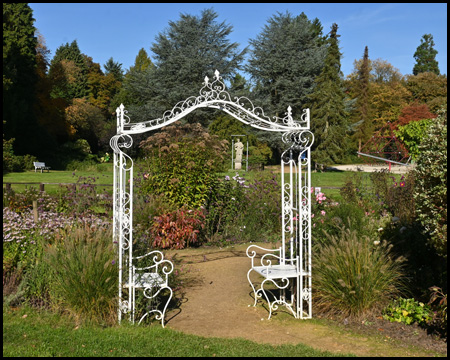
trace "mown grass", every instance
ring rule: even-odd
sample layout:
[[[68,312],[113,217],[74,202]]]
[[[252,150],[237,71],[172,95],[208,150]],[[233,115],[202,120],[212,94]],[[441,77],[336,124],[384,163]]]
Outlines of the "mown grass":
[[[38,183],[76,183],[80,177],[95,177],[96,179],[95,183],[100,184],[113,184],[113,172],[111,166],[111,171],[100,171],[96,170],[84,171],[57,171],[43,172],[43,173],[31,171],[8,173],[3,175],[3,183],[7,182]],[[33,187],[39,189],[39,184],[26,185],[16,184],[12,184],[11,187],[15,192],[23,192],[27,186],[27,188]],[[60,186],[55,184],[56,185],[45,184],[45,191],[50,194],[55,194],[60,190]],[[108,191],[112,191],[112,186],[107,186],[105,187],[98,187],[98,191],[103,191],[104,188]]]
[[[69,318],[46,311],[39,311],[26,307],[13,310],[3,306],[3,356],[27,357],[36,356],[79,357],[117,357],[121,356],[190,357],[279,357],[283,356],[296,357],[314,357],[355,356],[351,354],[337,354],[316,350],[303,344],[274,346],[265,344],[260,344],[242,339],[207,338],[186,334],[166,328],[162,328],[157,324],[150,326],[138,326],[125,323],[120,326],[104,328],[92,325],[81,325],[77,327]]]
[[[113,184],[113,175],[112,164],[100,164],[97,168],[93,166],[88,169],[71,171],[53,171],[41,173],[40,172],[28,171],[20,173],[9,173],[3,175],[3,182],[32,182],[65,183],[76,183],[79,177],[95,177],[97,184]],[[339,188],[345,184],[346,179],[352,176],[355,172],[347,171],[332,171],[328,172],[315,172],[311,173],[311,185],[314,187],[321,187],[323,193],[337,201],[341,201],[341,197]],[[259,172],[257,171],[247,171],[240,170],[238,173],[246,179],[251,182]],[[39,189],[39,184],[29,185],[11,184],[13,191],[20,192],[25,191],[25,187],[34,187]],[[59,185],[45,185],[45,191],[50,194],[56,194],[60,189]],[[227,175],[233,177],[237,171],[232,170],[227,172],[218,174],[219,176],[223,176]],[[98,187],[98,191],[112,191],[112,187]],[[269,168],[264,171],[269,174],[275,168]],[[280,173],[276,171],[277,180],[280,181]],[[393,174],[397,179],[402,175]],[[286,173],[285,176],[290,176]]]

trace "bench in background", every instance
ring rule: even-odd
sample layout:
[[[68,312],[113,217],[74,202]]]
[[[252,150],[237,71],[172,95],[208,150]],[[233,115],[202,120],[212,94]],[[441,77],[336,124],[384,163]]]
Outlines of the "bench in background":
[[[40,170],[42,174],[43,170],[47,170],[49,173],[49,171],[51,167],[47,166],[46,166],[44,162],[33,162],[35,169],[35,173],[37,169],[41,169]]]

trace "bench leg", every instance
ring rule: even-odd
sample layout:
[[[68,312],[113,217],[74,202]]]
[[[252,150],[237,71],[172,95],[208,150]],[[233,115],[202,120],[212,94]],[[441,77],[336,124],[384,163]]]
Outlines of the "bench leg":
[[[271,319],[272,311],[276,311],[278,309],[278,305],[284,305],[287,309],[291,311],[295,318],[298,318],[296,311],[293,308],[293,304],[286,301],[284,294],[284,290],[289,286],[290,282],[288,278],[281,278],[281,282],[285,283],[285,285],[279,284],[273,279],[265,279],[261,284],[261,288],[256,293],[262,292],[262,295],[258,294],[259,298],[260,297],[264,296],[267,302],[269,309],[269,315],[268,319]],[[273,283],[280,291],[280,296],[277,298],[274,293],[270,289],[263,289],[267,282]],[[271,302],[267,293],[270,293],[274,300]]]
[[[140,319],[138,323],[138,325],[143,321],[145,317],[149,316],[151,313],[155,313],[155,319],[162,322],[161,323],[161,324],[164,329],[165,325],[164,323],[165,317],[165,313],[173,295],[173,290],[169,287],[162,287],[162,288],[158,290],[155,294],[151,296],[145,295],[145,289],[144,292],[144,296],[149,299],[152,299],[156,297],[162,290],[167,289],[169,290],[170,294],[168,298],[165,303],[163,310],[161,311],[157,309],[151,310],[145,313]]]
[[[250,274],[252,270],[253,272],[253,269],[250,269],[247,274],[247,278],[250,284],[250,285],[252,288],[254,296],[254,302],[253,306],[256,306],[258,297],[257,292],[254,286],[253,285],[252,281],[250,279]]]

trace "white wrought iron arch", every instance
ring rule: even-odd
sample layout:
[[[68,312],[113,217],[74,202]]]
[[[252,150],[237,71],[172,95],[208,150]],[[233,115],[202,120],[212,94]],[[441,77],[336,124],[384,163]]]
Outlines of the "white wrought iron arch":
[[[282,139],[288,148],[283,154],[281,162],[282,172],[282,258],[279,260],[283,263],[295,253],[301,254],[301,270],[309,280],[306,286],[302,285],[297,287],[301,294],[297,297],[309,302],[308,311],[303,310],[302,300],[297,300],[296,317],[305,318],[311,317],[311,281],[311,220],[310,181],[310,148],[314,140],[313,134],[309,131],[310,123],[310,109],[303,110],[299,122],[293,119],[290,105],[283,118],[265,115],[263,109],[254,105],[247,97],[231,97],[217,69],[212,82],[206,77],[197,97],[192,96],[176,104],[171,110],[167,110],[160,118],[136,123],[132,123],[123,103],[116,109],[117,121],[117,134],[111,138],[110,145],[114,152],[113,195],[113,242],[118,245],[119,289],[119,301],[118,318],[120,323],[123,313],[129,313],[130,320],[134,322],[133,271],[133,259],[138,259],[133,254],[133,159],[122,150],[132,147],[132,135],[159,129],[177,121],[199,108],[211,108],[221,110],[247,125],[262,130],[282,133]],[[289,166],[290,176],[286,182],[284,178],[284,166]],[[128,283],[128,300],[124,299],[122,289]],[[124,281],[124,272],[128,274],[128,281]]]

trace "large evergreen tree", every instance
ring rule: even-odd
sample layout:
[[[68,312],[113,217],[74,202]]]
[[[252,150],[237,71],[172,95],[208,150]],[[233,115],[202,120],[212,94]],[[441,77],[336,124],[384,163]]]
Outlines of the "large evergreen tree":
[[[5,139],[15,138],[14,150],[17,155],[22,155],[27,153],[38,155],[42,149],[42,140],[48,141],[45,131],[39,127],[34,110],[36,102],[36,84],[38,80],[36,50],[38,43],[35,31],[32,9],[25,3],[3,3],[3,107],[4,133]]]
[[[156,36],[156,42],[152,44],[151,50],[154,54],[156,68],[153,75],[154,86],[157,91],[155,106],[163,111],[172,108],[176,103],[185,99],[189,96],[197,96],[206,75],[212,80],[216,68],[225,80],[230,80],[239,70],[245,54],[247,50],[238,50],[239,44],[230,42],[229,36],[233,28],[224,22],[219,23],[216,19],[219,15],[211,9],[204,9],[199,16],[195,16],[181,13],[179,21],[169,21],[169,27]]]
[[[316,86],[313,93],[309,95],[311,111],[311,129],[314,135],[315,139],[313,146],[312,158],[313,162],[327,165],[341,162],[346,150],[347,113],[345,110],[343,84],[340,60],[341,54],[339,50],[338,37],[337,33],[338,25],[333,23],[327,44],[327,54],[325,60],[325,64],[321,73],[315,81]]]
[[[122,68],[122,64],[119,63],[114,61],[112,57],[111,57],[104,66],[105,74],[106,76],[110,74],[112,74],[116,80],[122,82],[124,76]]]
[[[353,123],[356,128],[354,138],[357,143],[358,149],[360,152],[362,144],[368,140],[372,134],[373,130],[373,123],[369,113],[370,109],[369,98],[369,83],[371,68],[371,64],[369,60],[368,48],[366,45],[364,52],[362,63],[357,73],[356,96],[356,107],[353,118]]]
[[[312,92],[315,77],[319,75],[323,66],[326,50],[322,43],[322,26],[316,18],[311,22],[303,12],[296,17],[287,12],[284,14],[278,13],[270,18],[261,32],[256,38],[249,41],[252,47],[251,53],[246,70],[256,84],[254,96],[258,98],[258,104],[263,105],[266,112],[271,112],[270,116],[276,115],[283,117],[288,106],[292,107],[294,116],[299,116],[307,100],[307,96]]]
[[[67,43],[59,47],[56,51],[54,58],[52,59],[49,71],[49,75],[53,83],[52,97],[64,99],[69,102],[75,98],[83,98],[89,96],[88,73],[88,65],[86,61],[86,55],[82,54],[79,48],[76,39],[71,44]]]
[[[435,59],[438,51],[434,49],[435,44],[433,40],[433,36],[430,34],[424,34],[421,40],[421,44],[417,48],[414,56],[416,63],[413,68],[413,74],[416,75],[420,73],[427,72],[431,72],[439,75],[440,73],[437,60]]]

